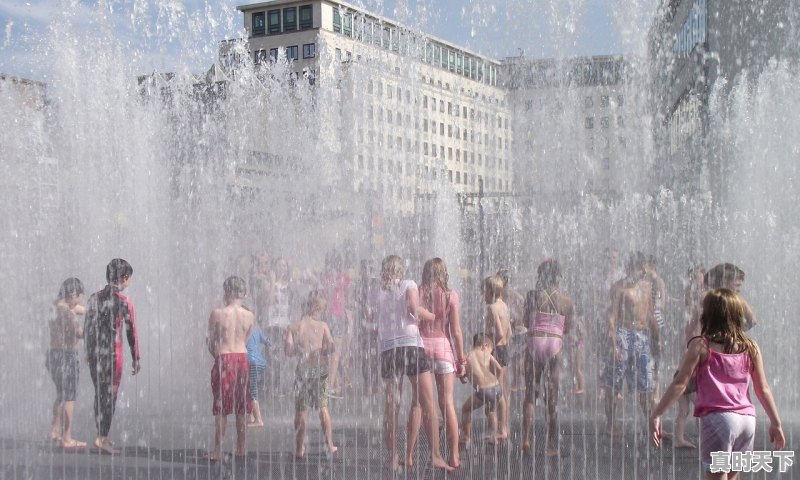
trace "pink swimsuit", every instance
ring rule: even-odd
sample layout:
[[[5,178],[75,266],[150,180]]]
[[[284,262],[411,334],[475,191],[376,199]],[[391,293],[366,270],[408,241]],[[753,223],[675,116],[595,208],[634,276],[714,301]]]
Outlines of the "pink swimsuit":
[[[449,314],[453,309],[458,310],[459,306],[459,298],[456,292],[452,290],[445,294],[437,285],[431,295],[433,306],[428,305],[429,298],[426,289],[420,289],[420,304],[433,313],[436,317],[433,322],[425,322],[419,327],[427,356],[435,362],[442,362],[449,363],[454,372],[455,362],[452,348],[447,332],[449,325]],[[433,298],[434,294],[438,298]]]
[[[565,326],[565,316],[555,313],[547,313],[539,311],[531,315],[528,321],[528,333],[527,342],[528,350],[533,357],[535,362],[542,364],[547,362],[557,355],[562,349]],[[547,292],[545,292],[552,307],[556,310],[555,305]],[[558,336],[536,336],[541,334],[556,335]]]

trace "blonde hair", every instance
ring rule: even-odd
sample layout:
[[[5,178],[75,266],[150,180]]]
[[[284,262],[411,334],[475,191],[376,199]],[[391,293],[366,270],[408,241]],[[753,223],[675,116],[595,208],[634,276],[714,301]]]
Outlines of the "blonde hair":
[[[386,290],[393,280],[402,278],[405,271],[402,258],[396,255],[389,255],[382,260],[381,271],[381,289]]]
[[[433,298],[434,287],[438,286],[444,296],[445,305],[448,305],[450,300],[448,284],[449,277],[445,262],[440,258],[436,257],[426,261],[423,267],[422,276],[420,287],[420,293],[426,306],[434,307]]]
[[[725,354],[746,352],[754,363],[758,355],[757,344],[744,333],[743,324],[746,308],[744,300],[733,291],[725,288],[719,288],[708,291],[703,301],[703,309],[700,321],[702,328],[702,335],[714,342],[723,345]]]
[[[494,303],[503,296],[504,288],[504,283],[503,278],[497,275],[493,275],[488,277],[484,280],[483,287],[484,296],[486,299],[486,294],[489,293],[491,294],[491,302],[486,303]]]

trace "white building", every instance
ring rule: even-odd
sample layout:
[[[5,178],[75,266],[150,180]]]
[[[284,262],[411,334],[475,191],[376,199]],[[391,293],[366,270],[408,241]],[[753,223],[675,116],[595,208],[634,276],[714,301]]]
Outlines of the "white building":
[[[337,86],[339,107],[331,121],[340,127],[332,136],[330,150],[343,161],[348,180],[356,191],[375,191],[381,193],[385,201],[400,202],[409,208],[416,196],[431,193],[441,178],[448,179],[456,192],[477,192],[481,183],[486,191],[509,192],[514,188],[511,149],[513,137],[506,92],[499,79],[501,63],[346,3],[327,0],[303,1],[277,0],[240,6],[248,36],[247,50],[253,63],[288,61],[297,78],[315,83],[318,89]],[[225,41],[220,48],[220,65],[224,68],[242,63],[232,42]]]

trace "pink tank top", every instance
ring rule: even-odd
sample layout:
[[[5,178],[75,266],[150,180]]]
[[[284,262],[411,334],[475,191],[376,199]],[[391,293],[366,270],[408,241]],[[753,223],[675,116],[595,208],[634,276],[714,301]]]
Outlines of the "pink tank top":
[[[458,311],[460,302],[457,292],[451,289],[447,294],[436,285],[431,293],[426,289],[420,288],[420,304],[435,315],[435,320],[432,322],[426,322],[421,325],[420,332],[423,337],[432,338],[448,338],[449,314],[453,310]],[[428,304],[432,301],[433,305]]]
[[[755,416],[755,410],[749,396],[749,391],[751,362],[750,357],[746,352],[734,354],[726,354],[715,351],[708,346],[708,340],[703,337],[708,352],[706,361],[697,365],[696,376],[697,389],[694,413],[695,417],[701,417],[710,413],[719,412],[730,412],[744,415]]]

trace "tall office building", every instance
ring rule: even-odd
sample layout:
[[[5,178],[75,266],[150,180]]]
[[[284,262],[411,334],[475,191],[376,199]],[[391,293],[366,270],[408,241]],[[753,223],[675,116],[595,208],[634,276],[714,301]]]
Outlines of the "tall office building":
[[[486,191],[508,192],[513,189],[512,147],[513,139],[507,94],[499,78],[502,63],[346,3],[327,0],[305,1],[278,0],[240,6],[248,38],[245,51],[256,68],[262,63],[285,62],[297,81],[309,81],[319,89],[336,88],[338,108],[319,111],[337,118],[321,119],[320,124],[333,123],[337,128],[320,134],[320,141],[330,143],[329,151],[341,162],[346,179],[356,191],[378,192],[386,201],[399,203],[408,211],[416,197],[433,193],[445,178],[457,193],[477,192],[481,184]],[[221,44],[219,64],[227,70],[242,63],[240,46],[231,40]]]

